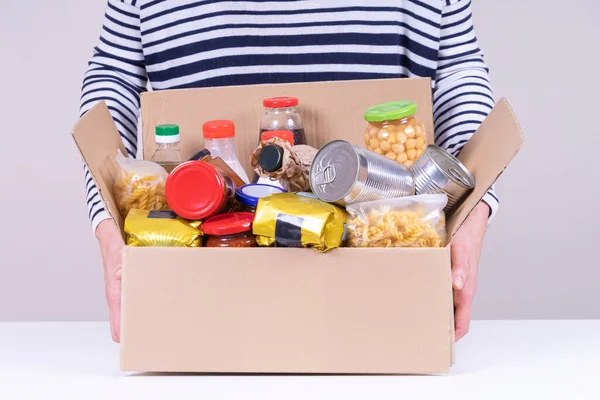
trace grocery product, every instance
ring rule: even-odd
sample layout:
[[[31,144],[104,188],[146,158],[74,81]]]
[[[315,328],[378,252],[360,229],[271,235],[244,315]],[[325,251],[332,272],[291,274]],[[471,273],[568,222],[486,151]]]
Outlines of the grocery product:
[[[237,156],[235,148],[235,125],[233,121],[227,120],[216,120],[203,123],[203,132],[206,148],[210,153],[212,158],[220,158],[228,164],[243,181],[247,184],[249,180]]]
[[[151,159],[151,161],[155,162],[162,166],[169,173],[178,165],[184,161],[181,154],[179,146],[180,138],[180,130],[178,125],[171,124],[157,125],[155,131],[155,139],[157,144],[157,148]]]
[[[354,204],[346,208],[349,213],[348,226],[349,246],[354,247],[441,247],[445,245],[446,237],[445,216],[443,210],[447,201],[447,196],[442,194],[436,195],[424,195]]]
[[[207,148],[203,149],[190,158],[189,161],[195,160],[196,161],[206,161],[210,159],[211,159],[211,153]]]
[[[253,226],[253,232],[257,237],[258,244],[262,246],[291,247],[310,247],[322,252],[342,246],[345,225],[347,218],[347,212],[339,207],[310,197],[297,195],[293,193],[274,194],[259,200]]]
[[[238,211],[246,211],[254,213],[260,199],[271,195],[272,194],[282,193],[286,191],[279,187],[262,184],[248,184],[237,189],[236,194],[237,205],[234,208]]]
[[[284,189],[294,192],[301,191],[305,191],[310,188],[309,177],[309,169],[305,167],[303,161],[300,157],[293,149],[297,146],[292,147],[288,142],[277,137],[274,137],[267,141],[261,141],[258,147],[252,154],[250,160],[251,166],[260,177],[267,179],[278,181]]]
[[[294,133],[294,145],[307,144],[306,136],[304,130],[304,126],[300,116],[297,111],[297,107],[299,103],[298,99],[294,97],[274,97],[263,100],[263,105],[265,109],[260,125],[260,134],[266,131],[279,130],[288,130]]]
[[[249,212],[232,212],[211,217],[204,222],[202,226],[203,233],[207,236],[205,244],[206,247],[256,247],[257,243],[255,237],[252,232],[252,223],[254,219],[254,214]]]
[[[461,162],[445,150],[435,145],[429,145],[422,157],[418,159],[411,169],[415,182],[415,188],[416,194],[432,194],[443,193],[448,196],[448,203],[445,209],[447,214],[453,211],[453,209],[459,205],[461,200],[475,187],[475,179]]]
[[[402,165],[377,154],[341,140],[337,140],[326,144],[317,154],[313,162],[310,172],[310,185],[314,194],[321,200],[338,204],[344,206],[354,203],[414,195],[414,184],[412,175],[408,169]]]
[[[292,131],[282,130],[276,130],[272,131],[266,131],[261,133],[261,142],[268,141],[276,137],[286,141],[292,146],[294,145],[294,137]],[[266,184],[275,186],[283,188],[280,181],[273,179],[269,177],[263,177],[255,173],[253,183]]]
[[[182,217],[191,220],[202,220],[213,215],[229,211],[233,205],[237,187],[233,178],[223,169],[202,161],[187,161],[174,169],[167,179],[165,191],[167,201],[172,210]]]
[[[165,184],[168,174],[164,168],[153,162],[128,158],[124,157],[119,151],[115,159],[119,165],[121,170],[115,180],[115,184],[114,188],[116,200],[122,217],[125,218],[131,209],[154,210],[162,210],[168,208],[167,202],[165,198]]]
[[[399,163],[407,167],[411,166],[424,152],[427,144],[427,140],[424,125],[413,116],[417,110],[416,103],[408,101],[397,101],[378,105],[367,110],[363,118],[369,123],[365,133],[365,143],[368,149]]]
[[[132,209],[125,220],[124,230],[126,235],[126,242],[129,246],[152,247],[201,247],[201,233],[198,228],[200,225],[200,221],[188,221],[179,217],[172,211],[152,211]]]

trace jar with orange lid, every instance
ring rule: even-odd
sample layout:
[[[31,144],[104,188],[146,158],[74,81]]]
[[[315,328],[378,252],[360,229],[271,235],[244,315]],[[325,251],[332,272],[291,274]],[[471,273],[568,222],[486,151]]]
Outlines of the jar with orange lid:
[[[225,171],[206,162],[200,161],[188,161],[176,167],[171,173],[167,179],[165,187],[165,195],[168,205],[176,214],[185,219],[192,220],[203,220],[217,214],[229,211],[233,207],[237,187],[233,178]]]
[[[382,155],[407,167],[411,167],[414,163],[424,152],[427,146],[427,139],[424,125],[413,116],[417,110],[416,103],[409,101],[398,101],[381,104],[366,110],[364,117],[368,124],[364,137],[367,149]]]

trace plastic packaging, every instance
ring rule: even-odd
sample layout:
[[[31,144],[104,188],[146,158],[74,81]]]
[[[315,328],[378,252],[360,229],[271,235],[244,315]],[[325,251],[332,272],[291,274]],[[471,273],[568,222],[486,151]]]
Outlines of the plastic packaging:
[[[437,194],[433,195],[422,195],[354,204],[347,207],[349,214],[348,224],[349,246],[354,247],[444,247],[446,239],[445,215],[443,211],[448,199],[445,194]]]
[[[129,246],[152,247],[201,247],[201,233],[198,228],[200,225],[200,221],[188,221],[180,218],[172,211],[149,211],[132,209],[125,220],[124,230],[126,235],[126,242]]]
[[[252,232],[252,223],[254,219],[254,214],[247,212],[234,212],[232,213],[222,214],[210,218],[205,221],[202,228],[204,233],[207,237],[205,247],[254,247],[258,246],[255,237]]]
[[[165,185],[168,175],[167,171],[162,167],[156,163],[150,161],[138,160],[125,157],[118,151],[116,158],[121,170],[115,181],[115,195],[122,218],[126,218],[131,209],[150,210],[162,210],[169,209],[165,197]]]
[[[299,103],[298,99],[294,97],[274,97],[263,100],[263,104],[265,111],[260,123],[260,134],[266,131],[279,130],[288,130],[294,133],[294,145],[303,145],[307,144],[306,137],[302,120],[297,111],[297,107]]]
[[[293,193],[283,193],[275,194],[259,200],[253,226],[253,232],[257,237],[257,241],[260,246],[293,247],[311,247],[321,252],[327,251],[342,246],[345,225],[347,218],[347,212],[339,207],[310,197],[297,195]]]
[[[209,151],[212,158],[220,158],[231,167],[234,171],[246,184],[249,183],[249,179],[240,162],[237,156],[235,148],[235,126],[233,121],[227,120],[215,120],[206,122],[203,126],[203,133],[205,141],[205,148]]]
[[[366,111],[364,117],[369,123],[364,136],[367,149],[382,155],[407,167],[412,166],[417,159],[423,154],[427,145],[427,140],[424,125],[413,116],[417,110],[416,103],[408,101],[396,101],[375,106]]]
[[[158,147],[150,161],[160,164],[169,173],[178,165],[184,161],[181,154],[179,146],[180,139],[179,126],[172,124],[167,124],[165,125],[157,125],[155,132],[155,139]]]

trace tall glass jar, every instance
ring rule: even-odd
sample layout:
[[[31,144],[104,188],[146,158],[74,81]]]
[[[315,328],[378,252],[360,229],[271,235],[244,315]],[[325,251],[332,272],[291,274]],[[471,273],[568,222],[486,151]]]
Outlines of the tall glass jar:
[[[264,114],[261,120],[259,139],[262,133],[266,131],[279,130],[290,130],[294,135],[294,145],[307,144],[306,137],[302,120],[297,110],[299,102],[297,98],[291,97],[274,97],[263,100],[263,105],[265,108]]]
[[[424,125],[413,116],[417,110],[416,103],[408,101],[398,101],[378,105],[367,110],[364,117],[368,124],[364,137],[367,149],[382,155],[407,167],[411,167],[414,163],[424,152],[427,146],[427,139]]]

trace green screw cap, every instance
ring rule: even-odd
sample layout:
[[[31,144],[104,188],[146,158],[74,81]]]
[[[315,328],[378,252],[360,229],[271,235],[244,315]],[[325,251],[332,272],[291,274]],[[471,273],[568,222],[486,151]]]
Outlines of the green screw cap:
[[[380,122],[396,120],[406,118],[415,114],[417,110],[417,103],[410,101],[395,101],[381,104],[370,108],[364,113],[364,119],[369,122]]]
[[[156,136],[174,136],[179,135],[179,126],[174,124],[162,124],[164,125],[160,125],[156,126],[155,131]]]

